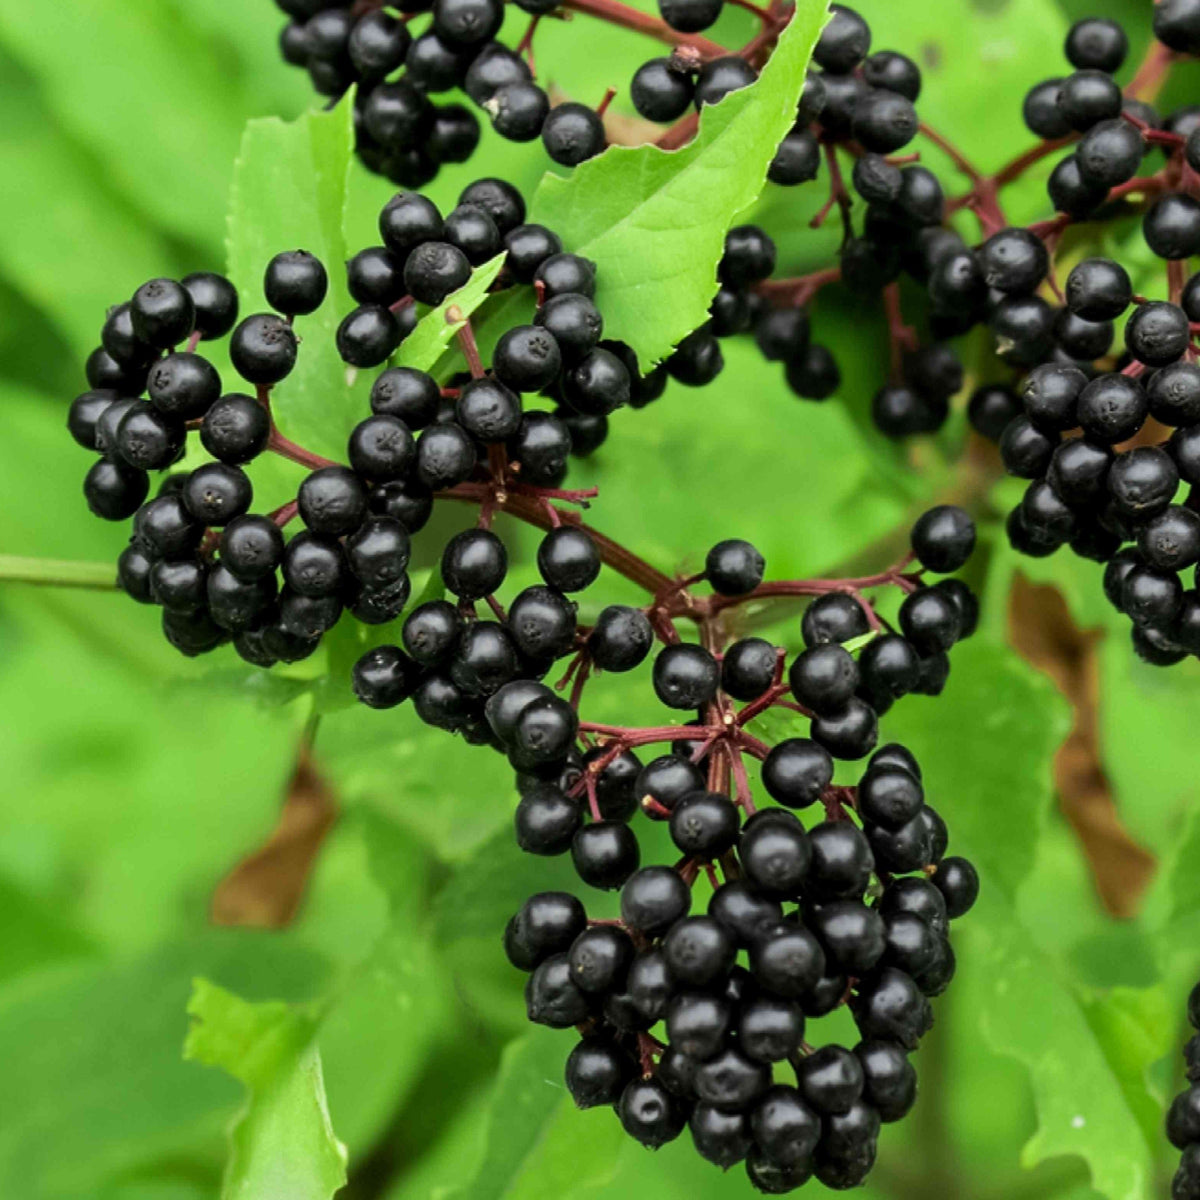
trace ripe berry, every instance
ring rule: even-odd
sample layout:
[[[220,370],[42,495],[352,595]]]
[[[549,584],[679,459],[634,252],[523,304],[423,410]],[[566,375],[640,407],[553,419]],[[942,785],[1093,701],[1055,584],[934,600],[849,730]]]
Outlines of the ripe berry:
[[[353,532],[362,523],[367,511],[366,492],[361,482],[353,472],[341,466],[331,466],[312,471],[301,484],[297,496],[299,515],[310,531],[338,537]]]
[[[221,383],[218,373],[207,360],[197,354],[171,353],[153,363],[147,378],[147,390],[152,401],[161,412],[183,420],[201,418],[220,395]]]
[[[764,559],[760,552],[748,542],[737,539],[730,539],[716,544],[707,554],[704,574],[715,591],[723,595],[740,596],[753,591],[762,581],[764,570]]]
[[[147,402],[140,401],[133,404],[122,416],[117,429],[116,448],[122,459],[131,466],[144,470],[161,470],[169,466],[180,456],[186,437],[186,430],[182,421],[166,415]]]
[[[797,998],[812,990],[825,972],[825,955],[818,941],[809,931],[801,926],[782,924],[763,934],[750,946],[749,957],[750,969],[757,982],[768,991],[783,998]]]
[[[1089,18],[1075,22],[1068,33],[1065,45],[1065,54],[1073,66],[1080,69],[1092,69],[1113,73],[1120,68],[1128,51],[1128,40],[1124,30],[1116,21],[1100,18]]]
[[[625,1131],[638,1142],[650,1148],[657,1148],[677,1138],[686,1123],[686,1110],[656,1078],[644,1079],[638,1078],[627,1084],[617,1104],[617,1114]]]
[[[574,641],[576,623],[575,606],[560,593],[543,586],[525,588],[513,601],[509,608],[507,623],[509,630],[521,653],[534,661],[554,660],[569,651]]]
[[[230,331],[236,322],[238,313],[238,294],[231,282],[221,275],[209,272],[198,272],[185,277],[181,283],[192,299],[195,314],[194,327],[201,335],[202,341],[222,337]]]
[[[1072,129],[1082,132],[1102,121],[1119,117],[1122,106],[1122,94],[1120,88],[1107,72],[1085,69],[1076,72],[1064,80],[1058,98],[1059,109]]]
[[[274,522],[265,517],[253,515],[244,515],[229,522],[223,530],[220,543],[220,562],[238,578],[251,581],[271,575],[283,560],[284,544],[282,532]],[[163,496],[162,501],[175,499]]]
[[[737,948],[730,934],[719,922],[708,916],[688,916],[678,921],[667,931],[662,944],[663,953],[670,977],[685,987],[706,988],[725,976],[733,965]]]
[[[813,599],[802,619],[801,630],[806,647],[831,642],[845,642],[861,636],[869,631],[869,625],[861,604],[855,597],[842,593],[832,593]]]
[[[633,76],[630,87],[630,96],[636,110],[646,120],[662,123],[669,123],[681,117],[694,100],[694,86],[690,73],[671,58],[655,58],[644,63]]]
[[[601,560],[594,542],[586,532],[563,525],[546,534],[539,546],[537,556],[538,568],[547,584],[562,592],[570,593],[584,590],[599,576]]]
[[[1112,188],[1128,181],[1136,175],[1145,151],[1145,145],[1140,131],[1127,121],[1117,118],[1102,121],[1090,128],[1081,141],[1076,151],[1076,160],[1079,171],[1084,180],[1099,187]]]
[[[268,304],[277,311],[286,315],[304,315],[314,311],[322,304],[328,289],[328,276],[321,261],[307,251],[298,250],[277,254],[267,265],[264,280],[264,291]]]
[[[575,835],[571,847],[572,862],[581,879],[593,887],[609,890],[621,887],[639,866],[640,854],[636,837],[627,824],[613,821],[599,821],[586,825]]]
[[[574,293],[566,293],[551,297],[539,308],[534,323],[551,333],[558,344],[564,361],[568,364],[577,363],[598,344],[603,330],[603,318],[593,302],[585,295]]]
[[[109,459],[101,459],[92,466],[85,477],[83,490],[88,507],[93,514],[107,520],[122,520],[133,515],[144,500],[149,490],[149,479],[145,472]]]
[[[703,647],[689,642],[666,646],[656,658],[653,674],[653,683],[656,695],[667,707],[695,710],[710,702],[715,695],[720,683],[720,667],[713,655]]]
[[[823,29],[813,52],[813,59],[828,72],[839,75],[851,72],[866,56],[870,48],[871,34],[866,21],[855,11],[841,4],[833,4],[831,8],[831,17]]]
[[[411,533],[415,534],[424,527],[432,513],[433,497],[428,488],[419,481],[410,479],[402,481],[395,481],[376,486],[369,494],[368,501],[371,511],[395,517]]]
[[[596,282],[596,265],[592,261],[577,255],[559,252],[544,259],[535,271],[534,280],[542,285],[547,300],[560,296],[573,294],[590,298],[594,297]]]
[[[794,738],[783,741],[774,747],[763,764],[763,784],[769,794],[778,802],[790,808],[802,808],[815,803],[832,780],[833,763],[828,751],[808,739]]]
[[[1065,293],[1068,307],[1077,315],[1090,320],[1105,320],[1117,318],[1125,311],[1132,298],[1132,284],[1124,268],[1112,260],[1100,258],[1084,259],[1071,270],[1066,283]]]
[[[690,890],[676,870],[663,866],[649,866],[636,871],[626,883],[621,893],[621,916],[627,927],[652,938],[661,936],[687,914],[691,901]]]
[[[1189,346],[1191,335],[1187,316],[1179,306],[1165,302],[1148,302],[1137,307],[1127,323],[1125,334],[1126,345],[1135,358],[1149,366],[1158,367],[1169,365],[1181,357]]]
[[[761,638],[746,638],[735,643],[726,650],[721,663],[721,687],[731,698],[747,701],[756,699],[767,691],[773,682],[778,658],[775,646]]]
[[[1120,374],[1102,375],[1090,383],[1081,392],[1078,403],[1078,421],[1086,433],[1105,443],[1114,444],[1133,436],[1140,428],[1148,412],[1148,400],[1139,381]]]
[[[456,246],[444,241],[427,241],[420,244],[412,252],[405,263],[404,276],[406,290],[418,302],[430,305],[439,305],[450,294],[463,286],[470,279],[471,267],[465,254]]]
[[[597,155],[605,148],[606,138],[603,123],[595,111],[580,103],[567,101],[553,108],[542,125],[541,137],[546,151],[553,161],[566,166],[574,166]]]
[[[562,383],[562,396],[565,403],[576,412],[586,415],[605,416],[630,401],[631,383],[628,371],[617,356],[602,348],[596,348],[588,353],[564,375]]]
[[[204,415],[200,428],[200,439],[206,450],[220,461],[235,465],[246,463],[258,456],[266,447],[270,432],[270,418],[266,408],[253,397],[232,392],[216,400]]]
[[[1157,256],[1170,260],[1186,259],[1200,251],[1200,203],[1191,197],[1180,193],[1168,193],[1155,201],[1143,218],[1142,232],[1147,244]]]
[[[253,489],[250,480],[240,468],[222,463],[203,464],[189,475],[182,491],[183,501],[189,512],[197,521],[207,526],[223,526],[247,512],[253,497]]]
[[[647,616],[639,609],[613,604],[600,611],[588,641],[588,648],[594,662],[602,670],[615,671],[627,671],[641,663],[646,657],[653,642],[653,631]]]
[[[295,365],[298,349],[296,335],[290,326],[276,314],[256,314],[244,319],[232,333],[229,350],[234,367],[243,378],[252,383],[270,385],[277,383],[287,376]]]
[[[776,899],[791,899],[799,895],[809,867],[812,851],[802,824],[788,813],[768,810],[771,819],[750,820],[742,833],[739,843],[739,858],[749,883],[759,894]]]
[[[704,104],[717,104],[732,92],[753,84],[757,78],[757,72],[743,59],[736,56],[723,56],[708,61],[701,67],[697,77],[694,103],[698,111]]]
[[[975,546],[976,532],[974,523],[963,509],[951,505],[940,505],[925,512],[913,527],[911,536],[913,552],[924,567],[939,574],[947,574],[958,570],[966,563]]]
[[[442,579],[449,590],[462,599],[471,600],[480,599],[496,590],[504,580],[508,565],[507,552],[503,542],[491,530],[469,529],[454,536],[444,549],[441,564]]]
[[[459,425],[442,421],[423,430],[417,442],[417,455],[416,472],[419,479],[429,490],[436,491],[451,488],[468,479],[475,467],[477,456],[474,442]]]
[[[195,305],[189,292],[180,284],[172,280],[159,278],[145,283],[136,291],[130,303],[129,314],[133,332],[140,341],[158,349],[168,349],[185,340],[194,328],[196,316]]]
[[[869,88],[859,100],[854,111],[852,130],[855,138],[870,152],[888,155],[908,144],[916,134],[919,120],[912,102],[898,93],[878,88]]]
[[[715,792],[697,791],[684,796],[676,805],[669,820],[670,833],[675,844],[684,854],[705,861],[718,857],[735,844],[738,834],[738,811],[728,797]]]

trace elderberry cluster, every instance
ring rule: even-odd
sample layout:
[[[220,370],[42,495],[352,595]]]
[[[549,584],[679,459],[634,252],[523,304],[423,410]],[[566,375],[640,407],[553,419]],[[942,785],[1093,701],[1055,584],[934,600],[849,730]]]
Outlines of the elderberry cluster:
[[[357,368],[384,366],[423,311],[466,282],[474,262],[505,253],[501,286],[533,282],[541,299],[532,323],[511,328],[498,339],[491,365],[445,389],[424,370],[385,366],[370,389],[371,414],[353,428],[343,464],[318,458],[282,437],[271,419],[270,396],[297,364],[299,343],[292,320],[315,312],[326,301],[328,278],[324,264],[304,250],[278,254],[266,267],[263,290],[273,310],[238,319],[239,298],[231,282],[213,273],[150,281],[109,313],[86,370],[91,389],[72,402],[67,423],[75,441],[98,455],[83,485],[92,512],[111,521],[133,518],[132,536],[118,563],[119,583],[134,599],[162,607],[165,636],[186,655],[205,653],[231,639],[240,656],[261,667],[308,657],[345,611],[366,624],[395,620],[408,604],[411,539],[428,522],[436,495],[464,485],[503,485],[532,495],[562,482],[570,452],[587,453],[604,439],[609,411],[624,403],[644,403],[662,391],[662,373],[643,381],[627,345],[601,341],[603,321],[593,302],[595,264],[565,252],[552,230],[524,223],[524,200],[499,179],[470,184],[446,218],[420,194],[401,194],[384,207],[379,223],[385,245],[358,253],[347,265],[350,289],[359,304],[337,328],[337,347],[346,363]],[[293,501],[270,513],[253,513],[254,488],[246,468],[263,451],[273,451],[311,468]],[[231,364],[254,394],[224,391],[219,372],[197,348],[228,333]],[[185,455],[190,430],[211,459],[185,472],[168,473]],[[556,411],[525,410],[521,395],[536,392],[556,401]],[[287,541],[282,530],[298,515],[305,529]],[[457,578],[449,547],[445,577]],[[152,472],[164,475],[149,501]]]
[[[926,799],[917,760],[899,744],[877,748],[879,715],[906,693],[937,694],[945,684],[950,646],[974,631],[978,608],[969,587],[951,576],[927,586],[924,573],[949,574],[965,564],[976,534],[963,510],[945,506],[926,512],[911,532],[917,572],[893,571],[861,581],[863,588],[896,584],[905,594],[893,633],[854,584],[765,584],[762,554],[742,540],[719,542],[706,556],[707,616],[775,594],[812,595],[800,625],[806,647],[788,667],[783,649],[755,636],[734,641],[721,653],[677,638],[671,621],[695,609],[696,597],[674,610],[669,600],[691,581],[670,588],[644,608],[611,604],[582,626],[573,596],[586,590],[602,570],[601,548],[587,530],[572,522],[550,529],[536,553],[543,583],[525,588],[504,608],[497,595],[508,570],[504,543],[486,527],[460,532],[442,555],[441,576],[458,603],[435,599],[414,607],[402,626],[401,644],[369,650],[354,668],[354,688],[363,702],[384,709],[411,698],[421,719],[504,753],[517,773],[516,839],[537,856],[567,854],[584,884],[620,892],[621,920],[589,922],[582,902],[567,893],[538,893],[510,921],[504,940],[511,962],[531,974],[525,992],[530,1020],[558,1028],[576,1026],[583,1037],[567,1063],[567,1084],[579,1106],[612,1105],[630,1136],[654,1148],[690,1129],[699,1153],[724,1168],[744,1159],[752,1182],[767,1193],[793,1190],[813,1175],[834,1188],[860,1183],[873,1165],[880,1124],[901,1119],[916,1100],[916,1076],[908,1056],[931,1025],[929,999],[946,989],[955,971],[947,924],[974,904],[979,882],[969,861],[947,856],[948,830]],[[589,731],[577,708],[588,672],[627,673],[648,660],[657,637],[651,685],[663,706],[698,718],[661,730]],[[789,737],[771,748],[738,731],[757,713],[783,702],[810,720],[809,737]],[[634,817],[664,822],[683,859],[677,867],[642,865]],[[810,1046],[811,1022],[848,1003],[863,1039],[855,1048]],[[762,762],[762,787],[777,805],[755,813],[748,781],[725,768],[745,744]],[[570,702],[542,681],[555,661],[570,656],[577,686]],[[715,883],[706,915],[693,914],[693,886],[702,871]],[[836,761],[868,761],[852,786],[834,784]],[[671,752],[644,762],[634,747],[671,741]],[[820,804],[826,819],[806,828],[795,812]],[[796,1085],[774,1081],[774,1066],[788,1063]],[[485,600],[495,620],[475,613]]]
[[[1200,1200],[1200,1032],[1191,1038],[1183,1050],[1189,1087],[1174,1099],[1168,1112],[1166,1127],[1168,1139],[1182,1154],[1181,1162],[1173,1181],[1171,1193],[1172,1200]],[[1188,1019],[1193,1029],[1200,1030],[1200,985],[1196,985],[1188,998]]]

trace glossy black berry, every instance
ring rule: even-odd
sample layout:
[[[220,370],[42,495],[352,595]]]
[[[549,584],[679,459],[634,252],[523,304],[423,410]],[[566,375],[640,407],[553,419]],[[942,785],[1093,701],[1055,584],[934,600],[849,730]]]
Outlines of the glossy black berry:
[[[362,522],[367,512],[367,498],[365,488],[354,472],[339,466],[331,466],[312,471],[301,484],[297,496],[299,515],[310,531],[338,537],[353,532]]]
[[[508,566],[507,552],[503,542],[491,530],[471,529],[459,533],[452,538],[443,551],[441,573],[446,587],[458,597],[469,600],[480,599],[496,590],[504,580]]]
[[[753,700],[764,694],[772,684],[779,659],[775,647],[762,638],[745,638],[733,644],[725,651],[721,665],[721,687],[732,698],[745,701]]]
[[[653,642],[653,631],[647,616],[639,609],[614,604],[600,611],[588,641],[588,648],[596,665],[605,671],[626,671],[635,667],[645,659]]]
[[[417,441],[416,472],[420,482],[433,491],[451,488],[467,480],[476,465],[477,455],[475,444],[467,433],[455,423],[441,422],[424,429]]]
[[[765,566],[762,554],[751,543],[738,539],[729,539],[716,544],[706,555],[705,574],[714,591],[724,595],[739,596],[751,592],[762,582]]]
[[[192,420],[203,416],[220,395],[221,381],[217,372],[207,360],[199,355],[184,353],[170,353],[155,362],[148,373],[146,384],[150,399],[161,412],[182,420]]]
[[[136,291],[130,303],[129,314],[133,332],[140,341],[157,349],[168,349],[185,340],[195,327],[196,314],[195,305],[189,292],[183,285],[172,280],[159,278],[145,283]]]
[[[296,335],[286,321],[274,314],[256,314],[244,319],[232,333],[229,350],[234,367],[243,378],[252,383],[270,385],[277,383],[288,375],[295,365],[298,349]]]
[[[537,556],[538,569],[547,584],[562,592],[569,593],[585,590],[598,576],[601,566],[600,555],[592,539],[586,532],[563,525],[546,534],[539,546]]]
[[[87,504],[93,514],[107,520],[122,520],[133,515],[144,500],[149,490],[149,479],[145,472],[120,462],[102,458],[92,466],[85,477],[83,489]]]
[[[676,804],[669,821],[671,837],[677,847],[685,854],[703,860],[715,858],[730,848],[737,841],[739,820],[737,810],[728,797],[714,792],[700,791],[687,794]]]
[[[199,332],[203,341],[222,337],[232,329],[237,319],[239,305],[237,291],[229,280],[218,274],[210,272],[198,272],[187,276],[180,282],[192,300],[195,313],[195,331]]]
[[[636,110],[644,119],[660,123],[669,123],[681,117],[693,103],[694,85],[689,71],[672,58],[655,58],[644,63],[634,75],[630,85],[630,96]]]
[[[246,463],[258,456],[266,447],[270,432],[270,418],[266,408],[255,398],[241,393],[231,393],[219,398],[206,412],[200,427],[200,439],[206,450],[220,461],[235,465]]]
[[[779,743],[769,754],[763,765],[763,784],[769,794],[778,802],[790,808],[802,808],[815,803],[833,779],[833,762],[827,750],[809,739],[793,738]]]
[[[182,496],[185,505],[195,520],[207,526],[223,526],[247,512],[253,499],[253,490],[250,480],[240,468],[222,463],[204,464],[192,472],[183,487]]]
[[[541,138],[547,153],[554,162],[567,166],[574,166],[599,154],[606,146],[606,137],[602,121],[595,111],[580,103],[568,101],[553,108],[542,125]]]

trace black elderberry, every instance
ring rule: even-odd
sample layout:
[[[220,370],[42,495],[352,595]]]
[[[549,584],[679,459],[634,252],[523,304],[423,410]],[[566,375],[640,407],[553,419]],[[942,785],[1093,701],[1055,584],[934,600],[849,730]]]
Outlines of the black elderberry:
[[[723,595],[740,596],[753,591],[762,581],[764,570],[764,560],[760,552],[748,542],[737,539],[730,539],[716,544],[706,555],[705,575],[714,590]]]
[[[578,102],[565,102],[553,108],[542,125],[541,138],[547,153],[553,161],[565,166],[575,166],[597,155],[605,148],[606,138],[603,123],[595,111]]]
[[[570,649],[574,641],[576,623],[575,606],[560,593],[547,587],[535,586],[524,589],[513,601],[509,608],[507,622],[509,630],[521,653],[528,658],[537,661],[544,661],[560,657]]]
[[[506,181],[496,178],[484,178],[475,181],[467,186],[458,196],[458,206],[472,205],[485,211],[492,220],[503,237],[523,223],[526,215],[525,204],[520,192]]]
[[[677,119],[693,104],[694,86],[690,73],[683,64],[672,58],[655,58],[644,63],[633,76],[630,87],[630,96],[636,110],[645,119],[666,124]]]
[[[276,314],[256,314],[244,319],[232,333],[229,350],[234,367],[243,378],[252,383],[272,386],[287,376],[295,365],[298,349],[296,336],[290,325]]]
[[[1146,519],[1166,507],[1173,497],[1179,485],[1179,471],[1170,454],[1156,446],[1136,446],[1117,455],[1110,468],[1107,480],[1108,490],[1120,511],[1133,518]]]
[[[713,655],[703,647],[690,643],[681,643],[665,647],[656,658],[653,674],[653,684],[657,696],[665,704],[675,709],[694,710],[703,706],[713,699],[720,684],[720,667]]]
[[[271,428],[270,418],[266,408],[253,397],[232,392],[216,400],[204,415],[200,428],[200,439],[206,450],[221,462],[238,465],[251,461],[266,448]]]
[[[1119,87],[1107,72],[1081,68],[1063,81],[1058,97],[1058,107],[1072,129],[1083,132],[1090,129],[1099,122],[1120,116],[1123,96]]]
[[[406,290],[418,302],[431,305],[441,304],[450,294],[463,286],[470,279],[471,265],[463,251],[446,241],[427,241],[415,246],[405,262],[404,277]]]
[[[1125,337],[1126,345],[1133,356],[1150,367],[1166,367],[1181,357],[1190,344],[1191,333],[1187,316],[1179,306],[1164,302],[1148,302],[1138,306],[1126,324]]]
[[[433,499],[432,494],[424,484],[416,480],[395,481],[376,486],[369,494],[368,501],[371,511],[395,517],[411,533],[419,532],[428,521],[432,513]]]
[[[1143,218],[1142,230],[1146,243],[1155,254],[1167,260],[1185,259],[1200,252],[1200,202],[1187,195],[1179,193],[1168,193],[1155,201]]]
[[[946,903],[947,914],[953,920],[966,914],[973,906],[978,896],[980,885],[978,875],[971,863],[961,858],[947,858],[942,861],[932,878],[933,884],[937,887]]]
[[[145,472],[121,462],[103,459],[94,464],[87,473],[84,483],[84,495],[91,512],[106,520],[121,520],[133,515],[144,500],[149,490],[149,479]]]
[[[571,845],[572,862],[581,879],[593,887],[609,890],[621,887],[639,866],[640,854],[636,836],[626,823],[613,821],[601,821],[587,824],[575,835]]]
[[[441,422],[426,428],[417,440],[417,454],[416,471],[421,483],[433,491],[451,488],[465,481],[474,469],[477,458],[475,444],[467,433],[455,423]]]
[[[395,315],[386,307],[371,304],[360,306],[348,313],[337,329],[336,340],[338,352],[343,361],[353,367],[368,368],[380,365],[396,350],[402,339],[402,329]]]
[[[478,621],[467,625],[460,637],[450,660],[449,672],[452,682],[468,697],[488,697],[515,676],[519,667],[517,651],[505,628],[493,621]]]
[[[853,70],[866,56],[870,49],[871,33],[866,21],[855,10],[840,4],[833,4],[831,8],[831,17],[823,29],[813,53],[814,60],[825,70],[835,74],[844,74]]]
[[[568,295],[582,296],[589,299],[594,296],[596,284],[596,264],[590,260],[574,254],[558,252],[544,259],[536,269],[533,280],[543,288],[546,300]],[[595,319],[588,314],[587,318],[588,324]],[[594,343],[589,341],[588,348]]]
[[[204,341],[221,337],[228,333],[236,323],[238,312],[238,294],[231,282],[221,275],[209,272],[198,272],[185,277],[180,283],[192,299],[194,310],[194,327]]]
[[[650,937],[659,937],[687,915],[691,902],[691,891],[676,870],[662,866],[649,866],[641,869],[630,876],[621,893],[621,918],[629,928]]]
[[[196,310],[191,295],[185,287],[172,280],[159,278],[145,283],[136,291],[130,303],[129,314],[133,333],[142,342],[157,349],[169,349],[186,339],[195,326]]]
[[[801,808],[815,803],[832,780],[833,762],[827,750],[808,739],[794,738],[783,741],[774,747],[763,764],[763,784],[767,791],[777,802],[791,808]]]
[[[814,599],[802,617],[801,630],[806,647],[831,642],[844,642],[852,640],[869,632],[869,624],[861,603],[854,597],[844,593],[831,593]]]
[[[745,701],[757,699],[769,689],[773,681],[779,657],[774,646],[761,638],[747,638],[734,643],[725,651],[721,665],[721,687],[732,698]]]
[[[580,805],[552,784],[539,783],[523,796],[514,814],[514,833],[517,844],[524,852],[544,856],[555,856],[566,853],[583,823],[583,814]]]
[[[705,386],[718,376],[725,366],[719,342],[708,327],[702,326],[679,342],[666,363],[667,369],[672,378],[686,386],[693,387]]]
[[[750,969],[756,980],[762,987],[780,997],[797,998],[808,992],[818,983],[825,971],[825,954],[816,938],[804,927],[784,923],[762,933],[749,949]]]
[[[206,526],[221,526],[246,513],[254,496],[250,480],[240,468],[222,463],[213,463],[200,466],[189,475],[182,492],[183,501],[193,518]]]
[[[159,411],[182,420],[192,420],[203,416],[220,394],[221,382],[218,373],[207,360],[196,354],[170,353],[153,364],[147,376],[147,390],[151,400]]]
[[[594,542],[586,532],[563,525],[546,534],[539,546],[537,556],[538,569],[548,585],[562,592],[570,593],[584,590],[599,576],[601,560]]]
[[[771,817],[748,822],[739,841],[739,860],[750,884],[759,894],[775,899],[790,899],[799,894],[808,871],[812,853],[808,838],[801,824],[790,813],[767,810]]]
[[[366,489],[356,475],[345,467],[329,466],[311,472],[300,485],[297,497],[299,515],[310,531],[337,537],[352,532],[362,523],[367,511]]]
[[[675,805],[669,820],[671,836],[677,847],[685,854],[703,860],[717,858],[737,841],[739,820],[737,810],[728,797],[714,792],[698,791],[687,794]]]
[[[625,1131],[638,1142],[650,1148],[657,1148],[679,1136],[686,1123],[687,1111],[657,1079],[637,1078],[627,1084],[617,1104],[617,1114]]]
[[[277,525],[268,518],[254,515],[245,515],[230,521],[222,531],[220,543],[220,561],[232,574],[244,580],[251,581],[271,575],[283,560],[284,544],[282,533]],[[174,502],[175,497],[164,497],[153,503]],[[198,526],[195,531],[198,543]]]
[[[305,531],[292,538],[285,549],[282,561],[284,580],[293,591],[302,596],[313,597],[331,596],[340,592],[346,581],[346,560],[340,543],[334,539]]]
[[[784,186],[795,186],[816,178],[820,169],[821,155],[820,143],[811,131],[803,129],[794,129],[785,136],[779,145],[768,169],[768,179],[772,182]]]
[[[750,1166],[750,1178],[757,1184],[779,1180],[785,1187],[771,1187],[772,1191],[791,1190],[806,1181],[811,1171],[811,1163],[821,1132],[821,1119],[805,1102],[796,1088],[778,1084],[768,1088],[751,1113],[751,1127],[757,1149],[766,1157],[767,1163],[757,1173],[752,1159]]]
[[[1190,362],[1178,362],[1170,364],[1155,372],[1146,385],[1146,390],[1150,413],[1155,419],[1169,426],[1191,426],[1200,420],[1200,366]]]
[[[571,976],[576,985],[587,993],[602,993],[620,989],[624,984],[625,976],[634,957],[634,946],[627,932],[612,925],[596,925],[580,933],[572,945],[568,954]]]
[[[694,104],[698,110],[705,104],[717,104],[732,92],[753,84],[757,77],[754,68],[739,56],[724,56],[705,62],[697,75]]]
[[[600,612],[588,640],[588,649],[595,664],[603,670],[614,671],[626,671],[635,667],[645,659],[653,642],[653,631],[648,618],[640,609],[619,605],[607,606]]]

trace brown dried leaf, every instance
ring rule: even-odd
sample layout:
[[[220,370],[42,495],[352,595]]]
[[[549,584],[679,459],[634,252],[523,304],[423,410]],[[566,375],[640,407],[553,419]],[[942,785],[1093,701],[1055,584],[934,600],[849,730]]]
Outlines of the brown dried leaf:
[[[218,925],[277,929],[287,926],[296,916],[318,853],[338,814],[334,794],[317,770],[307,749],[303,749],[291,779],[277,826],[262,847],[242,860],[220,883],[213,894],[211,918]]]
[[[1156,870],[1155,856],[1135,842],[1123,824],[1102,761],[1098,733],[1099,670],[1097,646],[1104,636],[1102,629],[1081,630],[1074,624],[1063,595],[1052,585],[1033,584],[1018,571],[1014,578],[1009,607],[1009,627],[1013,644],[1031,664],[1048,675],[1073,708],[1074,726],[1055,757],[1054,771],[1062,811],[1081,843],[1101,899],[1109,913],[1118,917],[1133,917]]]

